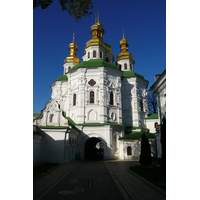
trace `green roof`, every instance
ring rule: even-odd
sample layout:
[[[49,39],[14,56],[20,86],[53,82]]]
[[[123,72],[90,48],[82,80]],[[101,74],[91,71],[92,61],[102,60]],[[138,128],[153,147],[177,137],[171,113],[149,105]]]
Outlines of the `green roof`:
[[[138,140],[142,139],[142,134],[145,132],[138,131],[140,132],[131,132],[130,134],[124,135],[124,136],[119,138],[119,140],[127,139]],[[156,139],[155,134],[151,133],[145,133],[145,134],[147,138],[155,139],[155,137]]]
[[[41,129],[66,129],[69,127],[67,126],[52,126],[48,125],[46,126],[37,126]]]
[[[116,126],[124,126],[121,124],[116,123],[112,122],[108,122],[102,123],[96,122],[98,123],[89,123],[77,124],[77,126],[103,126],[107,125]]]
[[[137,77],[144,79],[144,76],[141,75],[135,72],[131,71],[124,71],[122,75],[122,78]]]
[[[66,75],[62,75],[60,76],[55,80],[58,81],[68,81],[68,77]]]
[[[152,114],[145,119],[158,119],[158,115],[159,114],[155,113],[153,114]]]
[[[118,70],[118,69],[117,65],[115,65],[100,59],[91,59],[87,61],[84,61],[78,64],[73,67],[72,67],[71,71],[73,71],[79,68],[83,68],[98,67],[105,67],[113,69]]]

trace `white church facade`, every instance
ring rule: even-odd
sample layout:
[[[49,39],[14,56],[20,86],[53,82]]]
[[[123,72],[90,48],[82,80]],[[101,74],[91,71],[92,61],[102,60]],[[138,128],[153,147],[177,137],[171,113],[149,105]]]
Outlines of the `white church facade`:
[[[140,153],[140,140],[142,133],[146,133],[151,138],[152,150],[154,147],[154,134],[151,134],[146,124],[148,111],[147,100],[146,98],[147,94],[148,81],[141,75],[134,71],[134,63],[133,56],[128,50],[128,41],[124,36],[120,41],[121,52],[117,56],[117,64],[113,64],[114,58],[111,46],[103,40],[104,28],[98,19],[91,27],[91,39],[86,42],[86,46],[84,50],[83,60],[82,63],[76,55],[77,45],[74,40],[69,44],[69,50],[70,54],[64,61],[63,75],[57,78],[51,86],[52,90],[51,98],[38,117],[34,119],[34,125],[39,131],[35,131],[35,138],[41,138],[34,145],[34,153],[40,155],[40,160],[36,161],[49,162],[67,163],[77,159],[130,159],[138,158]]]

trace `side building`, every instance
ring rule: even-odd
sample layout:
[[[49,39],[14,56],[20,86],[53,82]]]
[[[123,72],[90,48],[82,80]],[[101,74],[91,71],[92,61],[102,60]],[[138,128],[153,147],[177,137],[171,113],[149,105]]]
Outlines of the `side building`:
[[[166,119],[166,69],[165,69],[162,74],[156,74],[155,77],[155,83],[150,87],[150,91],[156,95],[157,96],[158,108],[158,125],[156,129],[156,139],[157,153],[157,157],[160,159],[162,155],[161,144],[161,130],[160,126],[162,122],[163,117],[164,118]]]

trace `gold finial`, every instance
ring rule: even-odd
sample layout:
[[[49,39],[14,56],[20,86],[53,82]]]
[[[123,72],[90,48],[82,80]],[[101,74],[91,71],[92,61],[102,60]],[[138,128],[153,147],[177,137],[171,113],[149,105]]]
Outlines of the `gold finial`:
[[[74,43],[75,36],[74,32],[73,35],[73,41]]]
[[[99,21],[99,9],[98,11],[98,23]]]

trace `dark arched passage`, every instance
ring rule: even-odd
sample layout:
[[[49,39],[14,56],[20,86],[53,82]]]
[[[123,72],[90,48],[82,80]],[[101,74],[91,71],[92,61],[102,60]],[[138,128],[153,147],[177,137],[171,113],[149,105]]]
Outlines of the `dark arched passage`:
[[[85,160],[103,160],[104,149],[103,142],[98,138],[93,137],[91,138],[90,138],[86,141],[85,146]]]

